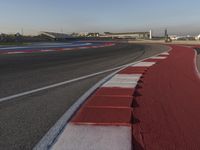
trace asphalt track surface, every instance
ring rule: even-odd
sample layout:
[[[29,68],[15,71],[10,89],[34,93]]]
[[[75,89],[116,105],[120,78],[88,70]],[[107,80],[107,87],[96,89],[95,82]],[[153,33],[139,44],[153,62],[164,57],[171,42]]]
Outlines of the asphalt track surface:
[[[69,51],[25,54],[7,55],[0,55],[0,67],[1,71],[0,78],[0,98],[6,97],[12,95],[53,84],[83,76],[119,66],[125,64],[146,58],[161,52],[166,51],[168,47],[157,45],[118,44],[117,44],[115,46],[103,48],[91,49],[86,49],[75,51]],[[68,84],[21,97],[2,102],[0,102],[0,149],[6,150],[11,149],[21,150],[24,149],[32,149],[33,147],[75,101],[78,98],[93,85],[111,72],[93,77]]]

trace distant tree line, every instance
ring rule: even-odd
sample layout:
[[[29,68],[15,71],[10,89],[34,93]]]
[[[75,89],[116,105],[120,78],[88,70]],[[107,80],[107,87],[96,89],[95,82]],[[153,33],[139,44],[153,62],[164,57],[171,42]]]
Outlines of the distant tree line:
[[[112,40],[112,38],[108,37],[99,37],[99,33],[88,33],[87,35],[83,36],[79,35],[75,33],[72,34],[72,37],[74,38],[62,38],[58,39],[49,37],[43,34],[38,35],[34,36],[21,35],[20,33],[12,34],[6,34],[2,33],[1,35],[0,33],[0,43],[8,43],[12,42],[16,43],[33,42],[45,42],[58,41],[62,42],[74,40]]]
[[[1,35],[0,33],[0,42],[39,42],[46,41],[50,41],[52,40],[42,35],[32,36],[25,36],[18,33],[14,34],[6,34],[2,33]]]

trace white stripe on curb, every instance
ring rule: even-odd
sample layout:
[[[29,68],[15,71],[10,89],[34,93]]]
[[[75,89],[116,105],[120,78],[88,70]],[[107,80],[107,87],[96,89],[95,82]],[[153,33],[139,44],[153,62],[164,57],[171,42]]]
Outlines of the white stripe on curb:
[[[168,57],[158,56],[156,57],[150,57],[150,59],[166,59]]]
[[[159,55],[169,55],[169,53],[168,52],[164,52]]]
[[[143,75],[141,74],[116,74],[116,75],[112,77],[114,78],[128,78],[132,79],[139,78]]]
[[[154,65],[155,64],[157,63],[155,62],[140,62],[140,63],[132,65],[134,67],[149,67]]]
[[[108,87],[112,88],[116,87],[117,88],[135,88],[137,84],[137,82],[133,83],[129,82],[131,83],[123,82],[119,83],[121,82],[108,82],[106,83],[101,87]]]
[[[137,77],[133,77],[135,76],[131,77],[126,77],[125,75],[125,77],[122,75],[117,77],[115,76],[108,81],[110,83],[137,83],[137,81],[141,78]]]
[[[129,75],[122,74],[117,75],[119,76],[115,76],[108,82],[128,82],[132,83],[133,81],[133,83],[137,82],[140,78],[140,75],[139,77],[137,76],[132,75],[131,73],[131,75],[127,74]]]
[[[52,150],[102,150],[131,150],[132,146],[131,127],[121,126],[98,126],[84,125],[80,125],[68,124],[63,132],[60,136],[59,140],[55,143],[51,149]]]

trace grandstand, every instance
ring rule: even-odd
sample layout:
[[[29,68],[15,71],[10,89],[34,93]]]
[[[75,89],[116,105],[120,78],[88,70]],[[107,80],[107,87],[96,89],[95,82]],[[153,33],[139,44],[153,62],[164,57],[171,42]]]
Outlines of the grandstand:
[[[147,39],[151,38],[151,31],[149,32],[132,32],[118,33],[104,32],[104,35],[101,37],[105,37],[120,38],[127,38],[142,39]]]

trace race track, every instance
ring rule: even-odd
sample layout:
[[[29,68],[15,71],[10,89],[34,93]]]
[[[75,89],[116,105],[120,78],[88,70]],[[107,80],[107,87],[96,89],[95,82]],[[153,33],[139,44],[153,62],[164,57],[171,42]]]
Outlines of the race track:
[[[112,72],[112,71],[79,80],[51,88],[38,91],[23,96],[13,97],[11,96],[15,95],[66,81],[70,81],[81,77],[117,67],[128,63],[143,59],[161,52],[165,51],[169,48],[165,46],[155,45],[121,44],[114,44],[116,45],[102,48],[96,48],[62,51],[55,51],[42,53],[38,52],[8,55],[2,54],[0,56],[0,66],[1,70],[0,81],[0,132],[1,133],[0,140],[0,149],[31,149],[55,123],[70,106],[86,91],[98,81]]]

